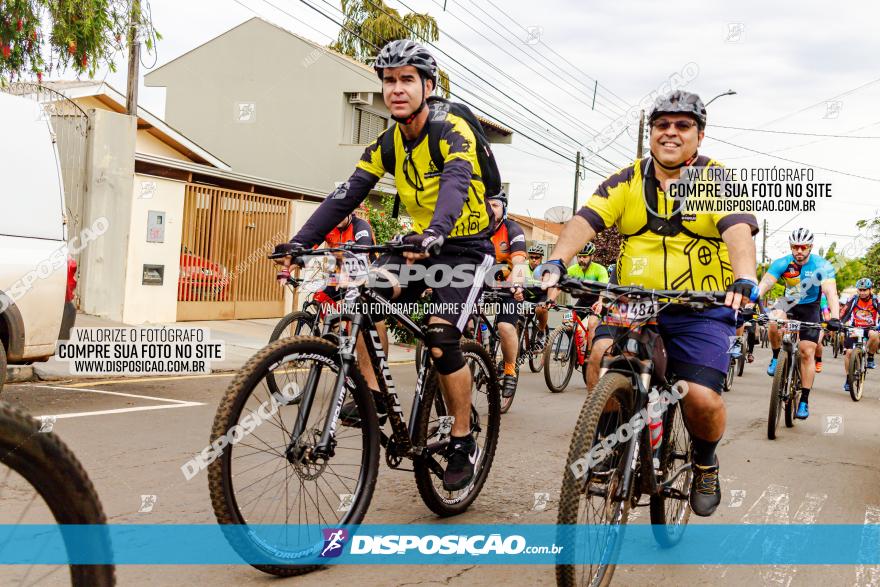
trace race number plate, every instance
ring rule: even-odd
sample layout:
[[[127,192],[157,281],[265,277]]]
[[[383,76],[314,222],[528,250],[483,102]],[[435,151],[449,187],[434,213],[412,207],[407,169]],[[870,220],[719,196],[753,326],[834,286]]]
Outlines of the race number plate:
[[[791,320],[786,322],[784,326],[784,332],[789,333],[794,333],[799,332],[801,323],[798,321]]]
[[[656,300],[649,298],[642,298],[629,302],[626,306],[626,318],[630,321],[642,321],[653,317],[658,311],[657,303]]]
[[[573,312],[569,311],[563,314],[563,320],[567,321],[571,321],[573,318]]]
[[[850,329],[850,336],[854,338],[860,338],[864,337],[864,329],[860,328],[854,328]]]

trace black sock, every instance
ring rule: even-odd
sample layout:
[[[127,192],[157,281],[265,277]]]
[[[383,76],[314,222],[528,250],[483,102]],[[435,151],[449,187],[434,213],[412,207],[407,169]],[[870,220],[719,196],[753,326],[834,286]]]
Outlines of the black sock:
[[[873,361],[874,359],[874,353],[868,353],[868,359],[869,361]]]
[[[802,388],[801,391],[801,401],[808,404],[809,400],[810,388]]]
[[[778,354],[779,356],[780,349],[773,349],[772,351],[774,360],[775,359],[778,359]]]
[[[472,445],[476,443],[472,435],[470,433],[465,436],[461,437],[450,435],[450,445],[454,445],[457,442],[461,442],[465,445],[470,447]]]
[[[818,364],[822,362],[822,358],[820,357],[815,357],[815,363]]]
[[[721,439],[714,441],[708,441],[691,436],[691,440],[693,445],[693,460],[695,464],[702,466],[715,466],[715,450]]]

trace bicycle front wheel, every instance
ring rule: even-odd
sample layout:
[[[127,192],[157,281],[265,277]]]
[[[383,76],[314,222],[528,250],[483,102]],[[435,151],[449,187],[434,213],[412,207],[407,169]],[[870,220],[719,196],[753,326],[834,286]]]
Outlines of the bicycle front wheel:
[[[319,319],[317,314],[310,312],[299,311],[290,313],[280,319],[270,336],[270,343],[283,338],[289,338],[302,335],[311,336],[321,336],[320,328],[318,323]],[[273,373],[267,373],[266,382],[272,394],[276,394],[280,391]]]
[[[574,368],[575,358],[574,339],[572,326],[559,326],[553,331],[548,339],[544,352],[544,370],[545,382],[549,390],[554,393],[558,393],[564,391],[570,380]]]
[[[106,524],[106,519],[101,503],[87,474],[70,449],[52,432],[41,432],[41,423],[17,408],[0,402],[0,492],[4,505],[0,513],[0,524],[68,524],[85,525]],[[65,567],[31,566],[22,564],[5,566],[0,571],[0,583],[7,585],[36,585],[59,580],[55,573]],[[111,565],[69,565],[69,584],[79,587],[94,586],[103,587],[115,584],[115,567]],[[95,531],[96,543],[88,545],[92,552],[102,558],[111,559],[110,535]],[[65,535],[65,545],[69,554],[73,547]],[[77,545],[77,550],[81,550],[83,545]]]
[[[276,340],[251,358],[232,381],[218,407],[210,437],[211,447],[226,445],[208,467],[210,496],[218,523],[235,526],[223,530],[231,545],[254,567],[269,574],[291,577],[320,568],[314,562],[324,541],[321,527],[360,523],[366,513],[375,487],[378,468],[379,442],[378,423],[372,396],[358,370],[353,368],[346,382],[347,396],[353,399],[357,415],[348,426],[340,421],[332,440],[329,458],[314,455],[327,417],[336,407],[334,388],[340,368],[339,349],[328,341],[308,336]],[[281,387],[281,393],[272,395],[266,382],[271,372]],[[298,418],[302,420],[302,432],[295,438],[291,437]],[[288,525],[296,525],[296,531],[287,531]]]
[[[855,348],[850,355],[850,359],[847,365],[847,376],[850,381],[850,394],[853,401],[858,402],[862,398],[863,388],[863,364],[864,358],[863,353],[860,348]]]
[[[565,563],[556,565],[557,586],[585,585],[606,587],[611,581],[615,568],[615,559],[621,544],[630,506],[629,500],[616,498],[626,464],[627,447],[632,440],[632,433],[627,441],[609,442],[605,440],[617,432],[632,416],[633,389],[631,379],[619,373],[607,373],[599,381],[584,403],[573,433],[563,477],[557,521],[557,538],[567,558]],[[597,449],[604,441],[612,446],[607,450]]]
[[[791,359],[793,363],[792,375],[787,380],[788,390],[784,408],[786,427],[790,428],[794,426],[796,421],[795,416],[800,396],[801,385],[799,359],[800,354],[796,351]]]
[[[446,461],[445,452],[450,439],[439,435],[440,418],[449,415],[446,404],[440,389],[438,374],[434,368],[427,376],[422,401],[415,421],[416,437],[416,446],[426,448],[424,455],[414,460],[413,465],[418,491],[425,504],[437,515],[445,517],[463,513],[479,495],[490,471],[498,441],[501,413],[501,393],[495,368],[484,348],[479,343],[462,340],[461,349],[472,375],[471,416],[470,428],[479,449],[471,482],[461,490],[447,492],[442,485],[442,476]]]
[[[536,321],[532,320],[529,325],[529,346],[527,350],[529,359],[528,360],[530,371],[533,373],[537,373],[541,371],[544,365],[543,358],[543,350],[539,350],[536,343],[538,336],[539,329]]]
[[[781,413],[781,399],[786,390],[787,384],[787,376],[789,356],[786,350],[780,350],[778,357],[775,374],[772,381],[768,416],[767,433],[768,439],[772,440],[776,438],[776,433]]]

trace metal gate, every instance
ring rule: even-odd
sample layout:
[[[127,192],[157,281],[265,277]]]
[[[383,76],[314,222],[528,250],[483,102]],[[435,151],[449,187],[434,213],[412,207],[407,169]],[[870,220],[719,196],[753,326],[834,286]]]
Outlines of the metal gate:
[[[281,317],[284,313],[284,289],[275,280],[276,268],[266,257],[276,243],[288,240],[292,213],[292,202],[282,198],[188,183],[185,194],[177,315],[177,321]]]
[[[81,107],[61,93],[51,88],[30,82],[14,82],[2,89],[6,92],[37,101],[41,104],[43,113],[48,116],[51,124],[58,153],[65,196],[65,212],[68,242],[79,236],[83,227],[86,212],[85,202],[89,122],[88,115]],[[80,280],[75,291],[75,305],[81,307],[80,290]],[[70,252],[79,264],[80,251],[76,248]]]

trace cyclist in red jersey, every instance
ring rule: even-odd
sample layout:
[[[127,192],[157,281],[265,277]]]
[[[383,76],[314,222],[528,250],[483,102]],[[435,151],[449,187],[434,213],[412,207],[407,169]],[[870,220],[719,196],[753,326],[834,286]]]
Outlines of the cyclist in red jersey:
[[[841,323],[854,327],[868,330],[868,342],[867,349],[868,355],[867,368],[875,369],[875,360],[874,356],[880,346],[880,334],[877,330],[880,326],[880,303],[874,295],[872,290],[873,282],[867,278],[857,280],[856,287],[858,291],[858,295],[852,297],[844,307]],[[844,343],[845,353],[845,359],[848,363],[856,339],[852,337],[847,336]],[[848,379],[844,383],[844,391],[850,391],[850,383]]]

